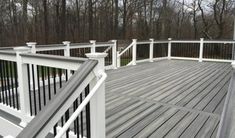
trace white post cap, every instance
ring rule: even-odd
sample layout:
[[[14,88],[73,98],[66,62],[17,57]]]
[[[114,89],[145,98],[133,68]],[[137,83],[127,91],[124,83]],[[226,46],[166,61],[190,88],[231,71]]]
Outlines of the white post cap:
[[[172,40],[172,38],[168,38],[168,40]]]
[[[148,40],[153,41],[154,41],[154,38],[151,38]]]
[[[132,41],[136,42],[138,40],[136,39],[132,39]]]
[[[62,43],[65,45],[70,44],[70,41],[63,41]]]
[[[95,40],[90,40],[90,43],[95,43],[97,41]]]
[[[26,42],[27,46],[31,47],[36,45],[38,43],[34,42],[27,42],[27,44]]]

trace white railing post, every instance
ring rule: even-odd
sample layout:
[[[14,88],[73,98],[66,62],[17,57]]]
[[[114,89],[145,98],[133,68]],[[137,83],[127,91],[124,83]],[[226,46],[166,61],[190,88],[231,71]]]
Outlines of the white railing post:
[[[27,65],[22,63],[22,56],[21,58],[20,54],[29,52],[30,50],[29,48],[25,47],[18,47],[13,49],[16,51],[17,64],[18,82],[19,96],[20,106],[20,110],[23,115],[21,117],[21,121],[20,125],[24,127],[28,124],[26,116],[30,116],[30,108],[29,91],[28,86],[28,80]]]
[[[114,43],[112,47],[112,64],[114,69],[117,69],[117,40],[112,40],[113,44]]]
[[[133,41],[132,55],[132,65],[136,65],[136,61],[137,47],[137,39],[132,39]]]
[[[91,138],[105,138],[105,83],[103,83],[100,87],[96,93],[92,98],[90,102],[90,117],[91,123],[90,121],[91,129]],[[87,57],[94,60],[98,60],[98,64],[94,70],[95,74],[98,74],[105,71],[105,63],[104,59],[107,55],[107,53],[90,53],[85,55],[87,56]],[[98,81],[99,77],[95,78],[95,80],[94,78],[90,84],[90,89],[92,89]]]
[[[199,62],[202,62],[203,60],[203,44],[204,38],[200,38],[200,45],[199,58]]]
[[[150,62],[153,62],[153,51],[154,43],[154,39],[152,38],[149,40],[151,41],[150,44],[149,54],[149,58]]]
[[[118,69],[121,65],[121,56],[120,58],[119,53],[121,52],[117,51],[117,67]]]
[[[96,53],[96,40],[90,40],[90,43],[92,43],[91,52],[92,53]]]
[[[168,38],[168,60],[172,59],[171,58],[171,42],[172,38]]]
[[[30,72],[31,76],[30,74],[30,80],[33,80],[33,78],[32,71],[35,71],[34,72],[34,82],[37,82],[38,78],[36,77],[38,77],[37,74],[37,66],[35,65],[33,65],[33,70],[32,70],[32,65],[30,65],[29,69],[30,67]],[[27,43],[26,43],[29,48],[31,48],[31,53],[36,54],[36,44],[38,43],[34,42],[29,42]],[[35,85],[35,89],[37,90],[38,88],[38,83],[33,84]]]
[[[70,57],[70,41],[63,41],[62,43],[65,45],[64,54],[65,57]],[[72,76],[71,71],[72,70],[67,70],[68,77],[70,78]]]
[[[70,57],[70,41],[63,41],[63,43],[65,46],[64,52],[64,56],[69,57]]]

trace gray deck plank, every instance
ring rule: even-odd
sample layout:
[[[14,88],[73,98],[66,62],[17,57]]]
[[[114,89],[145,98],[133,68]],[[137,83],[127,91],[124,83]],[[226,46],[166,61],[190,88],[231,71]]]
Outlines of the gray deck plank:
[[[158,128],[173,116],[180,110],[178,110],[173,108],[171,109],[170,109],[163,113],[163,114],[153,121],[146,127],[139,132],[138,133],[138,134],[133,137],[137,138],[141,138],[139,137],[143,138],[148,137],[150,135]]]
[[[175,126],[174,127],[171,131],[166,134],[165,137],[168,138],[179,137],[194,120],[195,119],[196,119],[199,114],[194,112],[193,113],[189,113],[186,117],[184,117],[182,121]]]
[[[136,114],[130,118],[125,117],[118,119],[119,120],[114,122],[116,123],[112,123],[110,126],[106,127],[106,131],[107,137],[117,137],[121,133],[126,130],[129,126],[131,126],[137,121],[139,121],[143,119],[150,114],[151,114],[156,110],[161,107],[159,106],[157,106],[153,104],[152,105],[146,108],[140,112],[137,113],[139,114]],[[113,133],[110,133],[111,132]]]
[[[179,87],[181,85],[182,87],[182,83],[185,82],[185,83],[189,82],[189,79],[193,76],[198,74],[201,70],[200,69],[196,70],[198,69],[192,69],[187,72],[183,72],[183,73],[179,75],[182,76],[177,78],[177,79],[172,78],[172,81],[168,82],[164,85],[161,85],[163,86],[156,88],[158,89],[149,88],[153,90],[147,93],[143,95],[141,95],[141,97],[145,97],[146,99],[146,97],[153,98],[158,96],[162,96],[160,95],[166,92],[164,91],[168,91],[174,89],[176,88],[174,87]],[[192,78],[191,80],[193,80]]]
[[[193,99],[185,106],[189,108],[193,108],[207,95],[208,95],[209,92],[221,82],[219,81],[221,81],[227,76],[230,74],[229,71],[227,72],[226,73],[222,75],[212,83],[205,89],[193,98]]]
[[[223,86],[222,90],[214,97],[213,98],[210,102],[204,109],[204,111],[209,112],[213,112],[217,107],[223,99],[227,93],[228,88],[228,84],[224,85],[226,86]]]
[[[166,99],[168,97],[170,98],[180,94],[181,92],[186,90],[194,85],[195,83],[196,82],[203,79],[211,73],[213,72],[208,72],[208,70],[204,70],[199,72],[195,73],[197,74],[188,75],[188,77],[183,77],[186,78],[186,81],[180,82],[182,81],[178,81],[178,85],[174,87],[166,92],[163,93],[165,94],[162,94],[156,97],[154,97],[154,100],[166,102],[163,100]]]
[[[186,128],[186,129],[182,134],[180,137],[183,138],[195,137],[198,132],[203,126],[209,117],[205,115],[201,115],[201,113],[191,124],[190,126]]]
[[[132,137],[136,135],[137,134],[147,126],[153,121],[156,119],[170,108],[160,107],[162,108],[156,111],[152,114],[151,114],[142,120],[141,120],[127,130],[120,135],[119,137],[126,138]]]
[[[209,117],[209,119],[207,121],[200,130],[196,136],[198,138],[209,138],[212,134],[214,130],[215,130],[217,125],[218,125],[219,121],[217,118]]]
[[[180,96],[181,98],[181,100],[174,104],[181,106],[185,106],[187,104],[199,94],[212,84],[214,81],[215,80],[219,78],[223,73],[217,73],[216,75],[212,75],[214,76],[210,78],[207,82],[208,83],[204,83],[201,85],[196,89],[191,92],[188,92]]]
[[[120,137],[124,138],[133,137],[146,137],[150,136],[155,137],[173,137],[210,136],[217,132],[216,128],[219,121],[218,113],[220,114],[226,93],[227,83],[231,69],[230,65],[226,63],[221,63],[205,62],[201,63],[189,61],[170,60],[172,61],[165,61],[150,63],[141,64],[136,66],[125,67],[120,70],[112,70],[107,72],[111,77],[107,79],[106,88],[106,106],[108,110],[106,110],[106,121],[106,133],[107,137]],[[111,114],[109,112],[114,109],[117,110]],[[136,101],[128,105],[131,100]],[[154,107],[157,110],[153,111]],[[148,107],[142,107],[143,105]],[[148,103],[151,104],[147,106]]]
[[[222,112],[225,100],[225,95],[219,104],[213,112],[213,113],[217,114],[221,114]]]
[[[183,88],[182,88],[179,90],[175,91],[170,95],[161,100],[163,102],[169,102],[173,104],[175,104],[187,94],[192,92],[192,91],[196,89],[206,82],[210,80],[211,78],[217,74],[218,74],[218,72],[213,70],[209,71],[208,71],[203,75],[199,77],[198,77],[192,81],[187,85]]]
[[[181,93],[169,101],[166,101],[173,104],[182,105],[182,106],[186,104],[189,101],[198,93],[206,87],[207,87],[208,83],[211,83],[215,80],[213,79],[216,78],[220,76],[220,73],[219,73],[215,71],[203,79],[192,86],[192,87]],[[207,83],[205,83],[206,81]]]
[[[159,137],[163,137],[176,125],[190,112],[186,112],[182,110],[180,110],[166,122],[158,129],[151,134],[150,137],[153,138]]]

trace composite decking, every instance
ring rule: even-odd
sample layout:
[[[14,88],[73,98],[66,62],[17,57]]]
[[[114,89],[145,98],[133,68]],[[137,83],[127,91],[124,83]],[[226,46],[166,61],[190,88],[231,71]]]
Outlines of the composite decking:
[[[176,60],[164,60],[151,63],[144,63],[133,66],[129,66],[107,71],[108,77],[106,81],[106,138],[129,138],[133,137],[140,138],[144,138],[148,137],[157,138],[165,137],[172,138],[180,137],[185,138],[197,137],[202,138],[216,137],[219,122],[231,75],[232,66],[228,63],[204,62]],[[20,120],[0,110],[0,116],[1,116],[16,124],[19,124]]]
[[[225,98],[230,80],[232,67],[229,63],[201,62],[193,61],[171,60],[164,60],[151,63],[145,63],[134,66],[125,67],[115,70],[107,70],[108,76],[106,83],[106,134],[107,138],[112,138],[117,137],[124,138],[135,137],[142,138],[149,137],[156,138],[167,137],[171,138],[182,137],[187,138],[196,137],[203,138],[216,137],[216,135]]]

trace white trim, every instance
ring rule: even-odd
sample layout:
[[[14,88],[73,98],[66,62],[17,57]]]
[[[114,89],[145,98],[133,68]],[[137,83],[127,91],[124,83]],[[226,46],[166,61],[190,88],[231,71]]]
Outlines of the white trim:
[[[145,41],[147,42],[143,41],[141,41],[143,42],[139,41],[135,44],[139,45],[146,44],[150,44],[152,42],[150,41]]]
[[[30,122],[34,117],[34,116],[25,115],[25,114],[20,111],[22,110],[18,110],[11,107],[5,104],[1,103],[0,104],[0,109],[5,112],[10,114],[22,120],[23,118],[25,122],[26,120],[27,122],[26,123]]]
[[[180,40],[171,40],[171,43],[198,43],[199,45],[200,41],[201,40],[182,40],[184,41]]]
[[[215,40],[209,41],[211,40],[204,40],[204,43],[212,43],[210,44],[216,43],[229,44],[234,44],[235,42],[235,41],[229,41],[231,40],[225,41]]]
[[[172,55],[171,59],[186,60],[199,60],[199,58],[195,58],[185,57],[173,57]]]
[[[229,63],[234,61],[235,60],[231,60],[217,59],[209,59],[203,58],[203,61],[218,62],[229,62]]]
[[[109,66],[105,66],[105,70],[115,69],[116,68],[112,65],[107,65]]]
[[[156,61],[168,59],[168,57],[156,57],[158,58],[153,58],[153,61]],[[136,63],[150,62],[149,59],[143,59],[141,60],[137,60]],[[133,63],[130,62],[129,64],[131,65]],[[128,66],[128,65],[127,64],[127,66]]]
[[[1,123],[0,128],[0,135],[4,137],[8,137],[12,136],[10,137],[15,137],[21,132],[23,128],[14,124],[11,122],[1,117],[0,118],[0,125]]]

